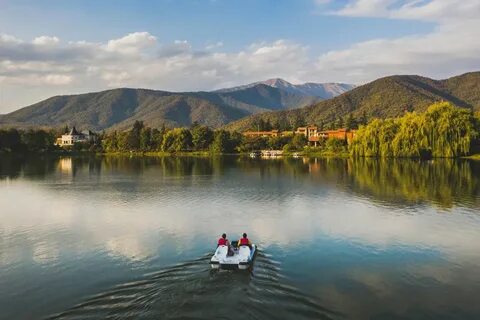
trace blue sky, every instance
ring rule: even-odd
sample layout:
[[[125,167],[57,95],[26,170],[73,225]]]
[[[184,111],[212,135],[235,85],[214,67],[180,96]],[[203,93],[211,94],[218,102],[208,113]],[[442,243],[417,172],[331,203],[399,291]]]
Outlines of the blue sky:
[[[361,84],[383,76],[400,73],[412,73],[441,78],[480,68],[478,61],[480,46],[472,43],[478,35],[480,7],[477,0],[341,0],[160,0],[156,1],[112,0],[41,0],[0,0],[0,114],[55,94],[75,93],[124,86],[171,90],[207,90],[277,77],[293,82],[344,82]]]
[[[138,31],[147,31],[166,43],[176,40],[187,40],[195,46],[202,46],[223,41],[226,50],[237,50],[246,46],[253,42],[289,39],[306,44],[313,48],[317,53],[345,47],[353,43],[374,38],[389,38],[428,32],[432,29],[432,23],[418,21],[392,20],[381,18],[352,18],[329,15],[328,11],[338,8],[343,1],[338,1],[320,6],[310,0],[162,0],[158,1],[112,0],[93,1],[89,0],[59,0],[23,1],[3,1],[0,13],[0,31],[26,39],[36,37],[40,34],[54,35],[60,38],[72,40],[104,41]]]

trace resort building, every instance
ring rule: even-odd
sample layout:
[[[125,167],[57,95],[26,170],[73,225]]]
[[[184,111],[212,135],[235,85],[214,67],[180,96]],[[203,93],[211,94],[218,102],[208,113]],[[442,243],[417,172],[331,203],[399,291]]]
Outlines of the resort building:
[[[329,139],[333,138],[337,139],[346,140],[348,144],[350,144],[355,135],[356,130],[351,130],[344,128],[340,128],[342,129],[330,130],[320,131],[316,133],[316,135],[308,137],[309,144],[316,146],[320,139]]]
[[[295,131],[295,134],[301,134],[308,138],[312,137],[317,136],[318,131],[318,127],[313,125],[309,126],[303,127],[296,128],[298,129]]]
[[[79,143],[95,141],[97,140],[96,134],[89,130],[86,130],[82,132],[78,132],[74,126],[69,132],[62,135],[61,137],[57,138],[56,142],[55,144],[63,147],[64,146],[72,146],[76,143]]]
[[[269,131],[249,131],[243,132],[243,135],[247,137],[275,137],[279,136],[279,130],[273,130]]]
[[[330,138],[335,138],[349,141],[352,140],[355,135],[355,130],[349,130],[345,128],[341,128],[341,129],[332,130],[320,131],[318,134],[319,137],[327,139]]]
[[[249,137],[274,137],[291,135],[296,134],[304,135],[307,138],[310,145],[316,146],[321,140],[333,138],[337,139],[346,140],[348,144],[350,144],[355,135],[356,131],[344,128],[333,130],[329,130],[319,131],[317,126],[313,125],[309,125],[311,126],[300,127],[299,126],[295,132],[291,131],[286,131],[280,132],[279,130],[263,131],[247,131],[243,133],[244,136]]]

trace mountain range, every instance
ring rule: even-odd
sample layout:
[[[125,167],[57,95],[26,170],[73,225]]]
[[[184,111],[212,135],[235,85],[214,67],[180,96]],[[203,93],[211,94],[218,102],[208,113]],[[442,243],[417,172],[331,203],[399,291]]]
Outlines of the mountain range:
[[[208,92],[171,92],[154,90],[122,88],[84,94],[63,96],[56,96],[7,114],[0,116],[0,125],[21,127],[42,126],[56,127],[66,125],[96,130],[115,129],[122,130],[128,128],[137,120],[143,121],[147,126],[158,127],[165,125],[171,127],[188,126],[195,122],[217,128],[252,114],[305,107],[323,99],[349,90],[352,86],[341,84],[317,84],[293,85],[284,80],[273,79],[244,86]]]
[[[257,82],[251,84],[225,89],[216,90],[219,92],[229,92],[239,90],[256,86],[261,84],[266,85],[286,91],[296,95],[305,96],[312,96],[317,97],[323,100],[332,98],[350,90],[354,88],[355,86],[351,84],[339,83],[316,83],[292,84],[282,79],[278,78],[274,78],[265,81]]]
[[[340,117],[344,118],[351,114],[358,119],[365,116],[369,118],[384,118],[401,116],[407,111],[414,111],[423,112],[433,103],[441,101],[448,101],[460,107],[468,108],[474,111],[480,111],[480,72],[472,72],[442,80],[436,80],[415,75],[398,75],[381,78],[351,90],[328,100],[321,101],[300,109],[264,113],[247,117],[227,125],[226,128],[230,130],[245,130],[255,128],[255,124],[261,119],[274,123],[292,123],[300,121],[306,124],[326,124],[336,121]]]
[[[382,118],[401,116],[405,111],[424,111],[431,104],[438,101],[449,101],[461,107],[469,108],[475,111],[480,111],[480,72],[473,72],[442,80],[437,80],[415,75],[399,75],[384,77],[358,87],[344,84],[322,84],[310,83],[295,85],[281,79],[272,79],[247,85],[208,92],[171,92],[154,90],[121,88],[86,94],[53,97],[5,115],[0,116],[0,126],[30,127],[34,126],[53,127],[70,126],[74,125],[82,129],[103,130],[123,130],[131,127],[134,121],[139,120],[152,127],[164,125],[171,127],[188,126],[195,122],[216,128],[223,127],[230,130],[245,130],[254,128],[259,119],[267,120],[273,123],[296,123],[299,119],[306,124],[329,123],[351,114],[355,117]]]

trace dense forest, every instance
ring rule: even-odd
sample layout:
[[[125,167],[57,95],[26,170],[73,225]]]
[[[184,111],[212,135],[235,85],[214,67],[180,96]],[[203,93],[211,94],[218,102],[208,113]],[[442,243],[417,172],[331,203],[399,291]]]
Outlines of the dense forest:
[[[55,148],[54,143],[58,132],[54,130],[31,129],[29,130],[18,130],[14,128],[4,130],[0,130],[0,152],[22,153],[25,152],[40,152],[53,151]]]
[[[457,106],[476,111],[480,111],[480,72],[473,72],[443,80],[435,80],[418,76],[408,75],[384,77],[353,89],[332,99],[322,101],[307,107],[298,109],[272,112],[265,112],[249,116],[229,124],[225,127],[231,130],[243,131],[251,128],[253,123],[262,119],[271,123],[293,123],[300,120],[309,124],[323,125],[328,129],[342,118],[346,120],[350,115],[360,120],[378,118],[383,119],[399,117],[403,116],[405,112],[425,112],[431,104],[443,101],[452,103]]]
[[[158,129],[145,126],[142,122],[136,121],[130,131],[119,132],[115,131],[102,137],[102,147],[105,152],[165,152],[169,153],[182,152],[199,152],[226,153],[249,152],[253,150],[268,149],[280,149],[284,148],[290,151],[299,151],[303,149],[307,143],[306,138],[302,135],[293,135],[282,137],[262,137],[248,138],[238,132],[232,132],[224,130],[213,130],[207,126],[201,125],[195,122],[190,128],[180,128],[168,129],[165,127]]]

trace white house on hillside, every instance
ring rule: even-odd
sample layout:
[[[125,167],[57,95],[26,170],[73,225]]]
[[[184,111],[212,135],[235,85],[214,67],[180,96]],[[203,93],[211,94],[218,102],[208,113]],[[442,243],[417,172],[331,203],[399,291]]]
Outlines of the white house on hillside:
[[[86,130],[82,132],[78,132],[74,126],[68,133],[64,134],[59,138],[57,138],[56,145],[63,146],[72,146],[76,143],[88,142],[95,141],[96,137],[95,133],[91,132],[90,130]]]

